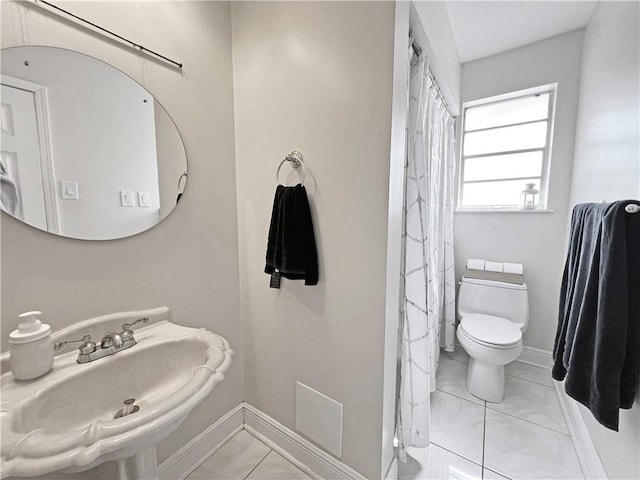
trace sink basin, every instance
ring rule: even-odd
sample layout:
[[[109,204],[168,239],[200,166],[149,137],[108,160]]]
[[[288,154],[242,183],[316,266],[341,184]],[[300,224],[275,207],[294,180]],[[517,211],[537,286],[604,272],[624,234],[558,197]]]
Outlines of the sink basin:
[[[97,339],[107,331],[118,331],[122,325],[144,316],[149,317],[149,322],[143,327],[135,330],[136,346],[85,364],[76,364],[77,350],[69,347],[54,359],[53,370],[44,376],[30,381],[16,381],[10,372],[3,374],[0,380],[2,395],[0,418],[1,434],[2,477],[43,475],[57,471],[76,472],[86,470],[108,460],[134,459],[134,472],[123,462],[121,476],[152,478],[158,475],[155,463],[155,444],[176,429],[193,408],[204,399],[223,378],[230,365],[233,352],[225,339],[207,330],[184,327],[171,322],[168,307],[110,315],[81,322],[55,334],[54,341],[66,338],[78,338],[87,332]],[[127,398],[134,398],[139,410],[125,417],[113,419]]]

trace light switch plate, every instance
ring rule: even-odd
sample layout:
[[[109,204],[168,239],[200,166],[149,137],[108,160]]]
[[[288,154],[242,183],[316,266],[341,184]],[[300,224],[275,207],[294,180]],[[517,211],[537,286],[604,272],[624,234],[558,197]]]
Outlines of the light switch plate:
[[[65,199],[74,200],[79,200],[78,186],[78,182],[68,181],[61,181],[61,198]]]
[[[138,192],[138,203],[139,207],[150,207],[151,205],[150,192]]]
[[[132,191],[120,191],[121,202],[121,206],[124,207],[133,207],[134,205],[134,196]]]

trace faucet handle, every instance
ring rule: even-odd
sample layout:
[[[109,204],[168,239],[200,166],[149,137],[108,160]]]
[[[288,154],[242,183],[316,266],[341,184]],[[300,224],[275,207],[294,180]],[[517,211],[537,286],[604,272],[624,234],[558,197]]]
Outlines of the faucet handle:
[[[139,323],[147,323],[149,319],[149,317],[141,317],[136,320],[130,324],[128,323],[123,324],[122,328],[124,329],[122,330],[130,330],[131,328]]]
[[[132,327],[140,323],[147,323],[150,317],[141,317],[135,321],[130,324],[128,323],[123,324],[122,327],[121,338],[122,336],[123,341],[129,340],[133,338],[133,333]]]
[[[84,335],[82,339],[61,341],[54,344],[54,349],[57,351],[61,350],[64,346],[71,343],[75,343],[82,342],[78,349],[81,354],[88,354],[93,352],[96,350],[96,346],[95,342],[91,341],[91,335],[86,334],[88,335]]]

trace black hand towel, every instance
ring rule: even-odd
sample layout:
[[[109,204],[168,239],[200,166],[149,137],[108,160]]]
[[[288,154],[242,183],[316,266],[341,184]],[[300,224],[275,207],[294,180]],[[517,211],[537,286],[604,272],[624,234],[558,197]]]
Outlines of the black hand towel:
[[[318,281],[318,269],[317,254],[312,219],[305,187],[299,184],[292,187],[278,185],[275,193],[267,247],[265,273],[272,274],[278,273],[283,277],[290,279],[305,279],[305,285],[316,285]],[[279,288],[279,282],[272,282],[273,288]]]
[[[562,282],[558,326],[554,348],[553,378],[565,381],[565,389],[568,395],[588,407],[599,422],[610,429],[618,430],[619,408],[631,408],[636,393],[640,363],[640,215],[625,212],[625,206],[638,201],[623,201],[610,204],[579,204],[573,210],[569,249]]]

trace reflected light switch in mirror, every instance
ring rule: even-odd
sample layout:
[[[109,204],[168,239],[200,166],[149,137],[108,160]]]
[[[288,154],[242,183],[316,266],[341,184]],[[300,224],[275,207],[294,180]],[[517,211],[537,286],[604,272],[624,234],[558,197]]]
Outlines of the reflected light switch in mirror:
[[[121,202],[121,206],[124,207],[133,207],[134,205],[134,199],[133,192],[131,191],[120,191]]]
[[[78,190],[78,183],[70,181],[61,181],[61,197],[64,199],[77,200],[79,199]]]
[[[138,192],[138,203],[139,207],[149,207],[151,206],[150,193],[151,192]]]

